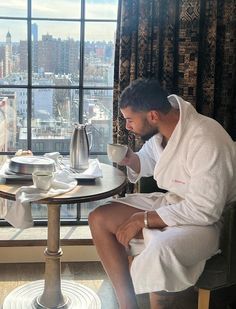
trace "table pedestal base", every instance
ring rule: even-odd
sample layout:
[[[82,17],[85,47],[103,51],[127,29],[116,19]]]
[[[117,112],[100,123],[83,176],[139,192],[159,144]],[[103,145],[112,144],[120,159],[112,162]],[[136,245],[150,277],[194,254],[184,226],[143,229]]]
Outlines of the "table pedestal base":
[[[67,300],[65,305],[57,307],[49,308],[43,307],[37,304],[37,299],[43,292],[44,284],[44,280],[40,280],[30,283],[26,284],[15,289],[5,298],[3,305],[3,309],[12,309],[10,308],[19,309],[56,309],[89,309],[101,309],[101,303],[99,297],[92,290],[88,288],[83,285],[74,283],[66,280],[62,280],[62,292]]]

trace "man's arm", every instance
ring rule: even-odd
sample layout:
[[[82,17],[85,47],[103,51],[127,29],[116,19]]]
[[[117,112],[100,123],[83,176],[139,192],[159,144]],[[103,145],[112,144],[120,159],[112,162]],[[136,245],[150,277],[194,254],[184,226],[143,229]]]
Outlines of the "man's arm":
[[[158,133],[144,143],[140,150],[138,152],[134,152],[129,147],[126,156],[119,164],[120,165],[127,166],[127,175],[130,181],[134,183],[141,177],[146,177],[153,176],[153,172],[157,161],[162,153],[163,149],[161,145],[162,137]]]

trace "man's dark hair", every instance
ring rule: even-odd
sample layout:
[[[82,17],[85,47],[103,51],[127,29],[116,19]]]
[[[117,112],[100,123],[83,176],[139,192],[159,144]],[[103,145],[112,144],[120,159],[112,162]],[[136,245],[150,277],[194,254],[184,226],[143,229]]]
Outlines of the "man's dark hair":
[[[171,104],[169,102],[167,98],[168,94],[166,90],[161,87],[158,80],[152,79],[138,79],[132,82],[131,82],[129,86],[125,88],[121,95],[119,103],[120,103],[120,108],[123,109],[127,107],[131,107],[134,112],[144,111],[157,110],[165,114],[169,112],[171,108]]]

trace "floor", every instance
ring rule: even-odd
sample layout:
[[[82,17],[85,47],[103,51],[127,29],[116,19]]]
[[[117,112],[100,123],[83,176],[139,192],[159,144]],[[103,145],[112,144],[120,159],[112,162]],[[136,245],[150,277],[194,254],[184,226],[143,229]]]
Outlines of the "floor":
[[[118,307],[112,287],[102,267],[101,263],[97,262],[80,262],[76,263],[62,263],[62,279],[73,280],[74,282],[82,284],[90,288],[98,294],[102,304],[102,309],[118,309]],[[10,263],[8,264],[0,264],[0,308],[6,295],[16,287],[35,280],[43,279],[44,269],[44,263],[22,263],[14,264]],[[197,309],[197,292],[191,289],[184,292],[168,294],[168,298],[163,294],[163,303],[165,309]],[[211,301],[211,305],[210,309],[236,309],[236,286],[229,289],[218,291],[212,294]],[[148,309],[150,308],[148,295],[144,294],[137,296],[140,309]],[[227,304],[235,302],[230,306]]]
[[[102,304],[102,309],[118,309],[118,307],[112,287],[100,263],[98,262],[80,262],[78,263],[62,263],[62,279],[73,280],[74,282],[82,284],[90,288],[98,294]],[[22,263],[20,264],[0,264],[0,307],[8,293],[16,287],[35,280],[43,279],[44,269],[44,263]],[[140,308],[145,309],[149,309],[149,301],[147,295],[143,295],[138,298]]]

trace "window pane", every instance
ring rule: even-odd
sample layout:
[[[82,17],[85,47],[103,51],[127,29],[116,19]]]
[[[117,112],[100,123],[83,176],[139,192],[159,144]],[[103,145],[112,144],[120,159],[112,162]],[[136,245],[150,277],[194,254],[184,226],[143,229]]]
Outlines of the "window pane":
[[[84,123],[88,123],[92,126],[87,127],[92,134],[92,146],[91,151],[98,152],[106,152],[107,144],[112,141],[112,106],[113,92],[110,90],[84,90],[84,107],[83,111]]]
[[[51,152],[55,151],[64,152],[69,152],[69,148],[73,125],[74,122],[78,122],[78,115],[79,105],[78,107],[79,98],[77,89],[52,89],[44,88],[42,89],[35,89],[32,93],[32,148],[33,152]]]
[[[27,39],[27,25],[25,21],[7,20],[8,21],[0,20],[0,84],[11,85],[27,85],[27,71],[28,67],[27,60],[28,55],[27,48],[26,37]]]
[[[116,23],[110,22],[87,22],[85,26],[85,48],[84,71],[84,84],[87,86],[91,86],[106,87],[113,86],[114,64],[114,51],[115,45],[114,38],[115,40]]]
[[[80,29],[80,22],[42,22],[38,21],[32,25],[32,60],[33,80],[33,84],[46,85],[57,85],[56,80],[60,80],[64,86],[78,85],[79,81],[79,53],[80,49],[79,45]],[[60,79],[59,76],[63,76],[63,79]]]
[[[27,90],[25,89],[15,88],[17,89],[0,89],[0,109],[4,115],[5,121],[5,135],[4,133],[6,139],[4,145],[5,143],[5,151],[15,151],[20,148],[27,149],[27,144],[26,137],[21,143],[22,136],[27,136],[27,126],[26,122],[27,118]]]
[[[85,11],[86,12],[85,17],[88,19],[112,19],[116,20],[117,18],[117,14],[118,0],[86,0],[86,4]]]
[[[63,219],[77,219],[77,204],[68,204],[66,205],[61,205],[61,213],[60,218]],[[45,205],[33,203],[32,206],[32,213],[33,219],[38,220],[46,220],[47,218],[47,206]]]
[[[32,16],[34,17],[49,18],[74,18],[79,19],[80,15],[81,1],[79,0],[32,0]]]
[[[1,16],[16,17],[26,17],[27,15],[27,0],[1,0],[0,5],[0,14]]]

